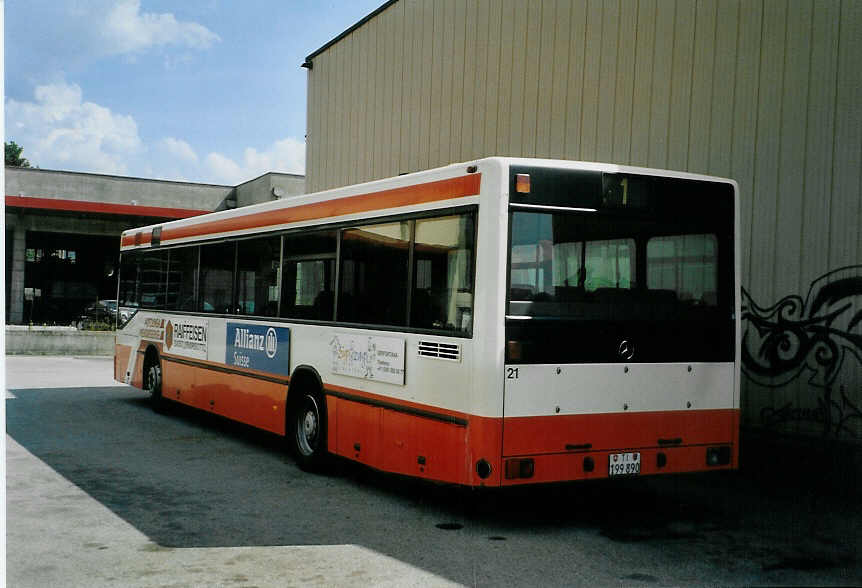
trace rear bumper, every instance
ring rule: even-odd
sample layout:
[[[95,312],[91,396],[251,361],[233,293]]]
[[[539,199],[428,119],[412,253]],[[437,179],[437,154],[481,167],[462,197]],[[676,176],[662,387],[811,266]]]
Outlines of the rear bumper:
[[[614,454],[640,452],[640,476],[738,468],[739,409],[714,409],[709,410],[693,410],[511,418],[504,419],[502,472],[533,472],[528,476],[502,476],[501,485],[509,485],[609,478],[609,461]],[[722,457],[720,464],[708,464],[707,451],[720,449]],[[533,461],[517,469],[512,460]]]
[[[501,482],[503,486],[581,480],[604,479],[609,477],[609,463],[613,454],[627,452],[640,452],[640,476],[705,471],[738,469],[736,443],[728,442],[705,445],[658,448],[641,448],[621,450],[591,451],[525,456],[503,459],[503,472],[507,471],[506,462],[512,459],[519,460],[532,460],[532,476],[525,478],[508,478],[504,476]],[[707,448],[727,447],[730,451],[730,461],[725,465],[707,465]]]

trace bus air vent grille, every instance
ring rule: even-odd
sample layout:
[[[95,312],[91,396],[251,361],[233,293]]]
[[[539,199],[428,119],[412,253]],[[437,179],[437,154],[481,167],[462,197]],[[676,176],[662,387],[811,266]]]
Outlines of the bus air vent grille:
[[[418,355],[422,357],[433,358],[454,361],[460,361],[461,357],[461,348],[460,344],[447,343],[427,341],[419,341],[418,348]]]

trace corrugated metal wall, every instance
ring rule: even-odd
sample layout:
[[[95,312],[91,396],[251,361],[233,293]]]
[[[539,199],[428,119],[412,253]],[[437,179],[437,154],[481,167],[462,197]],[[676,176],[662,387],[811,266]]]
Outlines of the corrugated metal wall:
[[[862,290],[862,237],[859,230],[862,177],[862,1],[632,0],[399,0],[317,55],[309,72],[307,182],[313,191],[491,155],[513,155],[604,161],[716,174],[738,180],[742,195],[742,264],[748,353],[743,402],[746,422],[793,431],[862,436]]]

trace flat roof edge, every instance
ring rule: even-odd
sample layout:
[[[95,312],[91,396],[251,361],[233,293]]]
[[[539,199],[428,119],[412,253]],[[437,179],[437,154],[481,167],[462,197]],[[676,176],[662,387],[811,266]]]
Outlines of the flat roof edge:
[[[304,180],[307,177],[303,174],[299,174],[290,172],[269,171],[261,174],[260,175],[236,185],[235,187],[238,188],[245,185],[256,181],[269,175],[287,176]]]
[[[57,174],[64,174],[121,180],[141,182],[149,182],[193,186],[233,189],[235,186],[219,184],[174,180],[168,180],[152,178],[145,178],[133,176],[125,176],[110,174],[103,174],[91,172],[85,172],[65,170],[59,170],[40,168],[28,168],[13,166],[5,166],[6,170],[10,170],[21,171],[29,173],[35,173],[39,172]]]
[[[304,62],[300,67],[307,67],[310,61],[346,37],[392,5],[399,1],[397,0],[387,0],[385,3],[334,38],[306,57]]]

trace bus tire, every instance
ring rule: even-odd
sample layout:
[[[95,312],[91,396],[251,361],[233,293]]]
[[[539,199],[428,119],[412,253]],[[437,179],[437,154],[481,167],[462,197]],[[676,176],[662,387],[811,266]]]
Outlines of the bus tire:
[[[164,412],[164,399],[162,395],[162,374],[159,360],[156,355],[147,361],[144,368],[145,388],[150,395],[150,402],[151,406],[155,412]]]
[[[300,468],[306,471],[318,472],[325,468],[327,453],[326,441],[327,437],[326,407],[323,395],[316,391],[301,390],[298,399],[292,404],[293,409],[289,417],[289,426],[288,431],[290,447]]]

